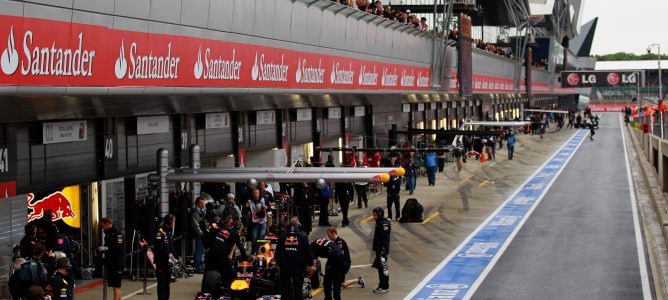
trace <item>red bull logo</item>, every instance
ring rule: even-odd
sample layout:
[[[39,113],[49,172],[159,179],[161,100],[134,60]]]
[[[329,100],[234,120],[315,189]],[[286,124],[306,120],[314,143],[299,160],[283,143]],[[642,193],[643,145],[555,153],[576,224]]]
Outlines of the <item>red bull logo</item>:
[[[41,199],[35,199],[35,195],[31,193],[27,194],[27,207],[32,210],[28,215],[28,222],[38,219],[44,216],[47,211],[51,211],[52,215],[52,220],[55,221],[67,218],[76,219],[77,217],[72,208],[72,205],[70,201],[62,192],[58,191],[47,196]]]

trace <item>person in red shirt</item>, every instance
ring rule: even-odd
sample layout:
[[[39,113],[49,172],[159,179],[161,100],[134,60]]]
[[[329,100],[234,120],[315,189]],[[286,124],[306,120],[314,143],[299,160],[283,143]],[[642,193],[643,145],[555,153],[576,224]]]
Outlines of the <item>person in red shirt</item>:
[[[354,145],[352,148],[352,151],[346,153],[346,167],[356,167],[357,165],[357,157],[358,157],[357,153],[357,149]]]
[[[380,167],[380,163],[382,158],[380,152],[376,151],[371,154],[368,159],[368,165],[369,167],[373,167],[375,168]]]

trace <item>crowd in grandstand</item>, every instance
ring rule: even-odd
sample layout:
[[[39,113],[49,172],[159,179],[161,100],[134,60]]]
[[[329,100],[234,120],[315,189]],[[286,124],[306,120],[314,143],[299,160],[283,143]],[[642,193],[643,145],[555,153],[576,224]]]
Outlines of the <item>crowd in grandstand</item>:
[[[362,11],[379,16],[392,21],[398,22],[402,24],[407,25],[422,31],[427,31],[429,28],[426,17],[419,18],[415,15],[411,14],[410,10],[401,11],[392,7],[391,5],[383,6],[381,1],[359,0],[330,0],[334,2],[351,7],[355,7]]]

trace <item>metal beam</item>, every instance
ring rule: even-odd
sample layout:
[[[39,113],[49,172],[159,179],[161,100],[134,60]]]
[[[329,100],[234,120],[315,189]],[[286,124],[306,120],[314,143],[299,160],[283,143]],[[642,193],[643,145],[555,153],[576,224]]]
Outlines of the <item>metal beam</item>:
[[[373,174],[369,173],[334,174],[330,173],[273,173],[269,172],[247,173],[224,173],[199,173],[195,174],[181,173],[174,173],[166,175],[166,180],[170,182],[245,182],[250,179],[289,183],[306,182],[315,182],[322,179],[328,182],[386,182],[390,180],[390,175],[386,173]]]

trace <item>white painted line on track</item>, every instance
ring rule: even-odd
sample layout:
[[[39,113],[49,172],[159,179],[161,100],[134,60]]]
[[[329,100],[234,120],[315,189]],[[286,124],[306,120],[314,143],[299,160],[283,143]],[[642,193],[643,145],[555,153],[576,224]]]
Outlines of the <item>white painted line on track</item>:
[[[642,288],[644,297],[645,300],[650,300],[652,297],[649,282],[647,266],[645,258],[645,252],[644,245],[642,238],[637,206],[637,200],[635,196],[635,189],[632,177],[625,133],[624,132],[624,124],[621,115],[619,115],[619,119],[624,151],[625,160],[630,196],[635,234],[638,253],[638,257]]]
[[[132,293],[122,297],[122,298],[120,299],[125,300],[139,294],[143,292],[143,288],[141,289],[136,291]],[[157,283],[147,286],[147,291],[157,286]]]

